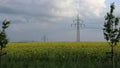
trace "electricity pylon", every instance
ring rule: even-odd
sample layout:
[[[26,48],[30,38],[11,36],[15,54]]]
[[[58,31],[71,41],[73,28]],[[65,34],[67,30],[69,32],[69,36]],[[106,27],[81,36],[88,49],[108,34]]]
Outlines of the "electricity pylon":
[[[46,42],[47,40],[47,38],[45,34],[42,38],[43,42]]]
[[[77,17],[75,20],[72,21],[77,23],[73,24],[70,24],[72,25],[70,26],[75,25],[76,29],[77,27],[76,36],[76,41],[79,42],[80,42],[80,28],[81,28],[86,25],[83,24],[83,20],[80,19],[78,14]]]

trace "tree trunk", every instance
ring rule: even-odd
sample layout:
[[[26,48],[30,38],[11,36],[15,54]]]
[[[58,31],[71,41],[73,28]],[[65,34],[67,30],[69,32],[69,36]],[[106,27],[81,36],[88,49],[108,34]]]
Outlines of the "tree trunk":
[[[2,61],[2,46],[0,49],[0,65]]]
[[[0,47],[0,49],[0,66],[1,64],[1,57],[2,51]]]
[[[111,51],[112,55],[111,58],[112,64],[112,68],[115,68],[114,61],[114,48],[115,47],[111,46]]]

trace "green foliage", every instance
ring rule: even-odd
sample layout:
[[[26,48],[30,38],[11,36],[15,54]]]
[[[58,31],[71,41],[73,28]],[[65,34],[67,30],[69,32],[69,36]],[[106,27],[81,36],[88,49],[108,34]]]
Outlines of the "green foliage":
[[[111,7],[110,12],[107,13],[105,17],[104,29],[103,30],[104,34],[104,38],[109,42],[112,47],[115,47],[113,46],[117,45],[118,41],[119,43],[120,37],[120,28],[118,28],[119,20],[120,18],[115,16],[114,14],[113,16],[113,14],[115,7],[113,2],[110,7],[110,9]]]
[[[6,37],[5,29],[8,28],[8,27],[10,23],[10,21],[8,21],[4,20],[2,24],[2,29],[0,33],[0,43],[1,51],[3,47],[4,48],[8,42],[7,35]]]

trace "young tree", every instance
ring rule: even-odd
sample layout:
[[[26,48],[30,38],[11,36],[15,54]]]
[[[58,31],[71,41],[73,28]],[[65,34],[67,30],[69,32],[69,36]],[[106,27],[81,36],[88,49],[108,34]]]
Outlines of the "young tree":
[[[2,51],[5,46],[6,48],[6,44],[8,43],[7,35],[6,37],[5,29],[8,28],[8,27],[10,23],[10,21],[8,21],[4,20],[2,24],[2,30],[0,32],[0,62],[1,60],[1,56],[5,54],[7,54],[2,52]]]
[[[114,68],[114,47],[116,46],[120,39],[120,28],[118,28],[119,20],[120,18],[115,16],[114,14],[113,16],[113,12],[115,8],[115,6],[113,2],[110,7],[110,9],[111,7],[110,12],[107,13],[105,17],[104,28],[103,29],[104,37],[107,41],[111,47],[111,56],[112,64],[112,68]]]

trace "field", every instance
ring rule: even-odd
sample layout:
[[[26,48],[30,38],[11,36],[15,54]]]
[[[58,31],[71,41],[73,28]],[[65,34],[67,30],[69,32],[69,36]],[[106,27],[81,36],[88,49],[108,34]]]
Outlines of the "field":
[[[109,44],[102,42],[45,42],[30,42],[28,43],[9,43],[5,49],[3,50],[6,51],[7,51],[7,55],[3,56],[2,57],[1,67],[0,68],[111,68],[111,63],[110,58],[106,58],[106,52],[109,52],[110,50],[110,46],[107,45]],[[115,47],[115,51],[116,55],[115,64],[116,68],[120,68],[120,45],[119,45]]]

